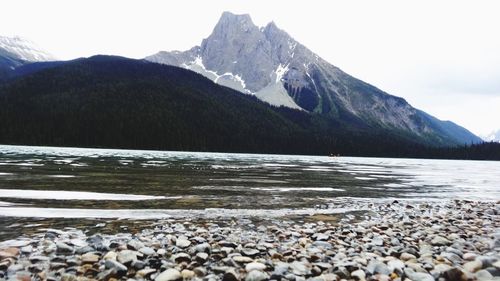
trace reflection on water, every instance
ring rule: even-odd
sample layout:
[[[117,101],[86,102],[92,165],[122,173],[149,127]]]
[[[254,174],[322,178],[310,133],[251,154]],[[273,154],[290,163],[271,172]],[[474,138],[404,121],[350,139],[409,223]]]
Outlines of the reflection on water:
[[[370,198],[375,201],[389,198],[437,200],[444,199],[500,200],[500,162],[365,158],[240,154],[176,152],[10,146],[0,146],[0,216],[75,217],[138,217],[201,216],[205,209],[219,210],[223,214],[283,214],[283,210],[292,213],[313,210],[319,206],[330,206],[331,210],[339,210],[341,202],[347,198]]]

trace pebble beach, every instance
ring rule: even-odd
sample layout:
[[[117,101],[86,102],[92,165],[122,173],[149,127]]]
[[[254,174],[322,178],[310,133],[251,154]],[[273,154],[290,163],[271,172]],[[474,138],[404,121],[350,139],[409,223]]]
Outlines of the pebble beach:
[[[28,237],[22,237],[0,242],[0,280],[154,280],[159,281],[192,280],[258,281],[267,280],[313,280],[317,281],[356,280],[500,280],[500,202],[455,201],[419,203],[394,200],[386,203],[367,203],[359,208],[366,211],[362,219],[333,221],[311,220],[296,221],[275,219],[269,223],[255,224],[247,220],[215,221],[168,220],[158,221],[133,232],[121,231],[112,234],[92,233],[80,228],[44,229]]]

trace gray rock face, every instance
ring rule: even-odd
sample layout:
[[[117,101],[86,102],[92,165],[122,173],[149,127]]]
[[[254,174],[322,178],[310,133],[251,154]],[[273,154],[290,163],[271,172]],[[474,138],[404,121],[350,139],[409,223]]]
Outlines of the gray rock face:
[[[477,142],[481,140],[468,131],[452,123],[438,120],[414,108],[401,98],[390,95],[373,86],[351,76],[324,60],[291,37],[272,22],[261,28],[254,25],[249,15],[236,15],[225,11],[211,34],[201,44],[187,51],[160,52],[145,59],[155,62],[183,67],[199,73],[216,82],[244,93],[255,94],[259,99],[276,106],[283,106],[326,115],[336,119],[356,120],[371,126],[408,131],[423,138],[436,137],[432,141],[444,143],[454,143]]]

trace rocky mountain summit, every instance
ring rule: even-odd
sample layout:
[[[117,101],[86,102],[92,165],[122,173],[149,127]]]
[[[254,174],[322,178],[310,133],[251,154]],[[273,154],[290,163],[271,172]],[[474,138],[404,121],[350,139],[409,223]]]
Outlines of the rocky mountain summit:
[[[217,83],[257,97],[271,105],[288,107],[328,116],[349,126],[395,130],[403,134],[417,135],[420,139],[427,139],[435,143],[462,143],[481,142],[479,138],[465,129],[451,122],[443,122],[413,107],[402,98],[390,95],[371,85],[353,77],[321,58],[282,30],[273,22],[259,28],[252,21],[248,14],[240,15],[224,12],[210,35],[197,46],[183,52],[177,51],[167,52],[163,51],[145,58],[149,61],[183,67],[202,74]]]

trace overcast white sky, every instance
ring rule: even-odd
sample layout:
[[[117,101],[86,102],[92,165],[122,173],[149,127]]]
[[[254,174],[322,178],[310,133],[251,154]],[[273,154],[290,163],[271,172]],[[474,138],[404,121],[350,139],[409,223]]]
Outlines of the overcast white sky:
[[[272,20],[296,39],[328,61],[354,76],[372,84],[391,94],[403,97],[414,106],[442,119],[451,120],[478,134],[486,134],[500,127],[500,1],[463,1],[453,0],[431,1],[369,0],[365,1],[303,0],[299,1],[261,0],[182,0],[178,1],[78,0],[3,0],[0,4],[2,11],[0,18],[0,35],[18,35],[30,39],[62,60],[97,54],[113,54],[136,58],[142,58],[161,50],[184,50],[200,43],[202,39],[208,36],[223,11],[238,13],[249,13],[256,24],[262,26]]]

